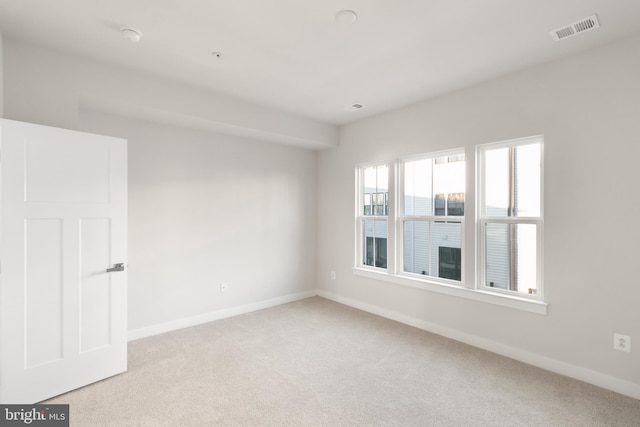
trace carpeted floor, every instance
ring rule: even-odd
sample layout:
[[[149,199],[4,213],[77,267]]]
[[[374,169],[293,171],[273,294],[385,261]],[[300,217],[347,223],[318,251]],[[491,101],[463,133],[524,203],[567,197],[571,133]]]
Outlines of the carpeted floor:
[[[51,399],[47,403],[69,403],[71,426],[409,426],[640,426],[640,401],[552,373],[401,324],[317,297],[129,343],[129,372]]]

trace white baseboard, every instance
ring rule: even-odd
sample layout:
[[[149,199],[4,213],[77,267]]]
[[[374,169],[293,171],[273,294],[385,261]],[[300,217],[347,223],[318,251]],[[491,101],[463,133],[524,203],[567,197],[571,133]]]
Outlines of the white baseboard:
[[[313,290],[294,294],[291,294],[263,301],[220,310],[160,324],[128,331],[128,341],[131,341],[197,325],[234,316],[264,309],[312,297],[318,294]]]
[[[346,297],[324,290],[318,289],[317,295],[324,298],[374,314],[458,341],[550,371],[625,395],[640,400],[640,385],[611,376],[523,350],[436,324],[411,317],[403,314]]]

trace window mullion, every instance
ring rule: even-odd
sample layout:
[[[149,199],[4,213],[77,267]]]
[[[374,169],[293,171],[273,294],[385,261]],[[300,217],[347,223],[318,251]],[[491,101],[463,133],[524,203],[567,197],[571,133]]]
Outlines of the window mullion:
[[[396,273],[397,258],[396,255],[397,250],[396,239],[396,230],[394,218],[396,218],[398,214],[396,198],[398,193],[396,192],[397,184],[397,164],[389,164],[389,168],[387,188],[388,196],[387,215],[385,219],[387,223],[387,244],[386,248],[387,252],[387,271],[392,274]]]

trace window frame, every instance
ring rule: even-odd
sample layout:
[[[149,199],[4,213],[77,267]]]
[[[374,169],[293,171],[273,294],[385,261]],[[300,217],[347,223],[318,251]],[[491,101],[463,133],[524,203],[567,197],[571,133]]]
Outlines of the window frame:
[[[539,292],[535,297],[514,292],[499,292],[495,288],[488,290],[480,285],[480,263],[479,259],[480,231],[480,187],[479,182],[480,173],[479,148],[522,141],[531,141],[538,137],[541,143],[540,196],[540,221],[544,210],[543,204],[544,174],[544,136],[540,136],[523,138],[489,144],[475,145],[474,149],[466,147],[427,153],[384,161],[361,163],[355,165],[355,192],[356,196],[354,218],[355,231],[354,236],[355,240],[353,274],[364,278],[451,296],[541,315],[547,315],[548,305],[544,300],[542,285],[538,286]],[[398,216],[404,202],[400,196],[404,190],[401,186],[400,161],[421,158],[457,152],[465,153],[465,203],[463,216],[455,216],[456,219],[465,218],[461,236],[466,254],[462,256],[461,267],[463,271],[473,259],[474,265],[473,271],[467,270],[466,280],[461,270],[461,282],[428,276],[400,274],[398,270],[403,268],[403,255],[399,248],[397,238],[402,238],[402,230]],[[363,265],[363,211],[363,171],[365,167],[386,165],[388,169],[388,215],[381,218],[387,220],[387,269]],[[543,229],[540,225],[539,230],[537,259],[538,269],[537,278],[542,283],[543,261],[542,251],[543,245],[542,237]],[[368,214],[365,219],[375,219]],[[470,153],[476,157],[471,158]]]
[[[396,225],[395,229],[396,237],[395,254],[397,270],[397,275],[417,280],[464,288],[465,284],[466,223],[465,219],[467,208],[462,215],[453,216],[449,215],[436,215],[435,206],[436,195],[432,190],[433,215],[405,215],[404,211],[405,201],[405,165],[409,162],[431,159],[433,169],[437,163],[435,159],[463,155],[465,164],[464,175],[465,188],[463,192],[466,201],[466,167],[467,161],[464,148],[452,149],[399,158],[395,163],[397,174],[397,188],[396,213],[394,220]],[[429,275],[422,275],[404,270],[404,226],[407,221],[418,221],[431,223],[444,222],[460,222],[461,276],[460,281]],[[447,213],[448,197],[443,197],[445,214]]]
[[[389,162],[371,162],[356,165],[356,175],[355,179],[357,199],[356,203],[355,212],[356,227],[355,234],[356,243],[355,252],[355,268],[359,268],[384,273],[390,272],[394,271],[393,257],[388,257],[393,244],[392,227],[390,227],[390,218],[396,213],[391,201],[395,199],[394,190],[395,181],[393,178],[393,163]],[[386,267],[378,267],[374,265],[369,265],[364,262],[366,250],[364,227],[365,221],[386,221],[387,227],[387,237],[386,252],[387,256]],[[387,196],[383,196],[383,210],[387,210],[385,215],[374,215],[374,195],[378,195],[377,188],[375,193],[371,193],[371,202],[370,215],[364,215],[364,185],[365,181],[364,174],[366,168],[385,166],[387,167]],[[373,235],[373,246],[376,247],[376,239]],[[375,251],[373,257],[375,261]]]
[[[544,135],[527,137],[477,145],[476,150],[476,231],[477,241],[476,256],[477,260],[476,267],[477,276],[476,281],[476,288],[481,291],[494,294],[527,299],[544,302],[543,258],[544,236],[544,141]],[[534,144],[540,144],[540,158],[539,203],[540,209],[539,216],[491,216],[486,214],[486,181],[485,176],[486,166],[485,155],[489,151],[505,148],[512,148]],[[521,292],[489,286],[486,282],[486,262],[487,258],[486,243],[486,228],[488,224],[499,224],[512,225],[527,224],[536,226],[536,294],[526,294]],[[513,171],[510,170],[510,180],[513,179]]]

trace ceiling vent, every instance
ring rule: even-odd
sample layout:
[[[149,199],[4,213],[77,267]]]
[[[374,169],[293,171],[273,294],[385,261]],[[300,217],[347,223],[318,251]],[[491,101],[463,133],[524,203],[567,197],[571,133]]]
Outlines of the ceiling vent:
[[[576,22],[566,26],[559,28],[550,32],[551,37],[556,41],[570,37],[586,31],[594,29],[599,27],[599,23],[596,14],[589,17]]]
[[[346,107],[345,106],[345,110],[352,111],[356,111],[363,108],[364,106],[361,104],[355,103],[353,104]]]

